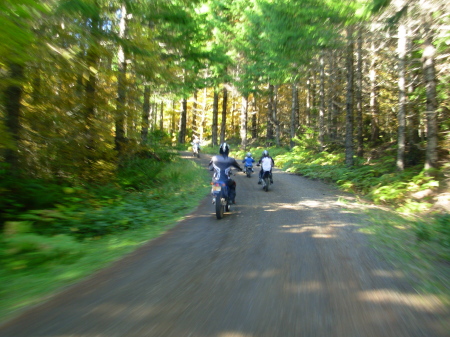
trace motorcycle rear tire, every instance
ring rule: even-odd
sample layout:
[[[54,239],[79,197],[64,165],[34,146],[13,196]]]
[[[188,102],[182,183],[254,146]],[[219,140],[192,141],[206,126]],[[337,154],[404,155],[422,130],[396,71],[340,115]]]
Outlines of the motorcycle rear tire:
[[[269,191],[270,179],[269,177],[265,177],[264,180],[264,189],[267,193]]]
[[[224,206],[223,206],[221,201],[222,197],[222,193],[220,193],[220,194],[216,196],[216,200],[215,204],[216,214],[217,219],[222,219],[224,214]]]

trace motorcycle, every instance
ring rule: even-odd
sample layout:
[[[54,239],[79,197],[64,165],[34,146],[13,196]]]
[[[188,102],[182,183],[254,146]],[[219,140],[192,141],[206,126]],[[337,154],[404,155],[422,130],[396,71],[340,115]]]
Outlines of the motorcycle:
[[[193,156],[197,158],[200,158],[200,147],[198,143],[194,143],[193,142],[192,147]]]
[[[268,192],[271,184],[272,179],[270,171],[264,171],[263,174],[262,182],[262,186],[264,190],[264,191]]]
[[[223,218],[225,212],[230,212],[230,202],[231,204],[229,189],[226,182],[220,181],[215,181],[211,183],[212,185],[211,193],[212,197],[212,202],[215,206],[215,210],[217,219]]]
[[[254,172],[253,170],[253,166],[251,165],[245,165],[244,168],[244,175],[245,173],[247,177],[250,178],[252,173]]]

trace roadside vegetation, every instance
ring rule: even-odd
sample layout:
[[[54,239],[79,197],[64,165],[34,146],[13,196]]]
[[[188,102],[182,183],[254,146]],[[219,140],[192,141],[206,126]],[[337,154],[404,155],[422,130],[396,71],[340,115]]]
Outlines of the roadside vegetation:
[[[430,273],[412,272],[448,298],[449,288],[440,281],[449,279],[449,210],[450,88],[448,4],[444,1],[406,2],[402,6],[391,0],[343,1],[266,1],[203,0],[199,1],[121,1],[63,0],[19,1],[7,0],[0,2],[0,77],[0,319],[58,289],[104,266],[157,235],[188,213],[208,190],[208,172],[191,161],[180,163],[176,150],[187,150],[194,137],[206,142],[202,153],[216,154],[219,142],[231,141],[234,156],[241,159],[249,149],[257,160],[265,143],[277,145],[268,148],[280,169],[327,182],[387,209],[386,213],[368,214],[375,226],[368,229],[398,258],[408,256],[412,270],[424,262]],[[445,207],[439,206],[439,195]]]
[[[449,191],[448,181],[450,174],[450,164],[445,164],[431,175],[424,171],[423,165],[411,166],[400,172],[395,169],[395,145],[384,148],[377,152],[373,151],[363,159],[357,159],[357,163],[351,167],[345,165],[344,151],[319,151],[319,145],[315,138],[307,134],[300,139],[296,139],[296,146],[291,150],[284,148],[255,146],[244,151],[236,151],[231,154],[238,158],[243,158],[247,152],[251,152],[255,160],[259,159],[263,150],[267,149],[278,167],[286,171],[331,184],[346,192],[352,193],[363,203],[370,203],[379,206],[371,209],[366,213],[367,225],[360,230],[368,234],[374,247],[382,252],[393,265],[408,273],[419,292],[436,295],[446,304],[450,306],[450,287],[448,283],[450,276],[450,214],[437,201],[440,196],[446,196]]]
[[[145,151],[128,158],[117,172],[116,178],[106,183],[92,184],[58,184],[53,181],[26,181],[20,186],[12,179],[2,176],[0,201],[6,213],[2,213],[3,231],[0,235],[0,319],[5,319],[25,306],[36,304],[53,292],[95,272],[135,249],[149,240],[160,235],[194,209],[207,193],[209,185],[209,172],[192,161],[180,159],[177,152],[167,149],[156,151]]]
[[[104,267],[164,232],[196,207],[209,190],[209,173],[193,161],[180,159],[176,150],[191,150],[186,144],[175,149],[168,146],[153,150],[143,150],[130,156],[119,166],[114,179],[100,183],[73,184],[39,180],[26,181],[18,185],[12,177],[3,176],[0,202],[7,212],[2,213],[4,229],[0,237],[0,292],[2,299],[0,318],[5,319],[22,308],[39,302],[44,297]],[[419,167],[411,167],[400,173],[392,169],[392,150],[387,149],[370,160],[362,161],[348,169],[341,153],[320,152],[316,142],[305,137],[296,141],[297,145],[291,150],[287,147],[266,147],[255,144],[244,151],[239,149],[239,144],[232,145],[232,155],[239,161],[250,151],[257,161],[263,150],[267,148],[279,168],[297,174],[327,182],[358,196],[361,202],[371,202],[385,207],[367,212],[367,225],[362,230],[370,234],[374,247],[383,251],[393,264],[408,272],[420,291],[437,295],[450,305],[450,292],[447,282],[450,257],[450,215],[434,207],[433,199],[446,177],[445,168],[437,173],[441,179],[428,177]],[[217,155],[217,147],[203,146],[202,156]],[[434,192],[419,200],[412,195],[426,190]]]

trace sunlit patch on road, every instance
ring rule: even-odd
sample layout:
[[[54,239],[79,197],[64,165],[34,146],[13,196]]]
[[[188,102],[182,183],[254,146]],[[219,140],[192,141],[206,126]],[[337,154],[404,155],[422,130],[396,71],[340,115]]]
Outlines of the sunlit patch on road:
[[[378,303],[388,303],[400,305],[404,306],[408,306],[417,310],[423,311],[434,312],[444,311],[445,307],[435,297],[431,295],[407,294],[395,291],[383,289],[373,290],[361,292],[359,293],[358,297],[360,300],[373,302]]]
[[[300,284],[289,284],[285,285],[286,290],[291,291],[295,293],[307,293],[305,294],[324,291],[324,287],[322,283],[317,281],[312,281],[308,282],[304,282]]]
[[[316,238],[332,238],[337,236],[333,235],[335,234],[325,233],[323,227],[317,226],[294,225],[282,225],[281,227],[285,229],[285,232],[294,233],[311,233],[311,237]]]
[[[273,277],[280,272],[279,270],[275,269],[270,269],[268,270],[260,271],[254,270],[249,272],[245,274],[244,278],[248,279],[263,278],[268,278]]]
[[[254,337],[254,335],[249,334],[245,334],[241,332],[223,332],[225,333],[221,333],[217,336],[222,337]]]

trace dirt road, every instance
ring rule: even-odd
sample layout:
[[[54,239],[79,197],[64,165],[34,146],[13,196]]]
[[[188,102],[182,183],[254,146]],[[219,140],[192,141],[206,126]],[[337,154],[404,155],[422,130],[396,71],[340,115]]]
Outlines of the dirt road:
[[[246,178],[241,172],[234,177],[238,184],[236,204],[223,220],[216,220],[209,196],[205,198],[195,212],[164,236],[151,242],[107,269],[61,293],[43,305],[34,308],[0,327],[0,337],[214,337],[306,337],[310,336],[375,337],[449,336],[444,323],[449,321],[448,311],[433,299],[419,296],[408,283],[400,271],[394,269],[368,245],[366,237],[358,231],[363,221],[363,206],[354,204],[350,198],[323,184],[275,170],[273,187],[267,194],[257,183],[257,177]],[[344,198],[348,203],[339,203]]]

